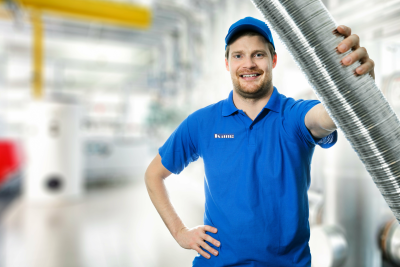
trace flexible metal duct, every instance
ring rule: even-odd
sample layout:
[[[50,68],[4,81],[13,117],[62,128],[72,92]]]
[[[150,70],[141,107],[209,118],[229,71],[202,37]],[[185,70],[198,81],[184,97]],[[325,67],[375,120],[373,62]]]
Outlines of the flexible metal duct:
[[[340,54],[336,50],[337,46],[345,38],[336,32],[337,25],[320,0],[252,0],[270,26],[274,29],[305,75],[319,98],[338,127],[349,141],[370,174],[398,221],[400,221],[400,122],[392,109],[370,75],[355,76],[354,71],[361,63],[356,63],[350,66],[341,66],[340,61],[352,51]]]

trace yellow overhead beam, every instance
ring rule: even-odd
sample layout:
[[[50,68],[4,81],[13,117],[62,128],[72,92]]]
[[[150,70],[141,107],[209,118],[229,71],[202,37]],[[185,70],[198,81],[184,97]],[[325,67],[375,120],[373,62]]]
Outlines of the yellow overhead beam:
[[[48,13],[56,13],[64,16],[81,19],[95,20],[97,21],[144,29],[149,27],[151,22],[151,10],[148,8],[143,6],[127,3],[116,2],[100,0],[13,0],[25,8],[37,10]],[[0,2],[5,2],[5,0],[0,0]]]
[[[33,51],[32,56],[33,54],[32,65],[33,72],[32,79],[32,93],[34,98],[38,99],[42,98],[43,94],[43,35],[43,29],[42,20],[40,12],[34,12],[32,14],[31,19],[33,27],[33,32],[32,30],[33,38]]]

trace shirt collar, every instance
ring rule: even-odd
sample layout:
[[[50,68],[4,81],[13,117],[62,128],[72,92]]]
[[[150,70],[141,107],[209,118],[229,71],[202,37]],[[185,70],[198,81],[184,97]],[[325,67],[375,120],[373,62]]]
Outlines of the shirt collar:
[[[280,94],[274,85],[272,94],[268,102],[264,108],[264,109],[268,109],[275,112],[279,113],[280,111]]]
[[[228,98],[223,101],[222,114],[222,116],[228,116],[232,114],[238,110],[234,104],[233,101],[233,89],[230,93]]]
[[[222,116],[229,116],[239,110],[236,107],[233,102],[233,89],[230,93],[228,98],[223,101],[222,114]],[[272,94],[268,102],[264,108],[264,109],[268,109],[273,111],[275,112],[279,112],[280,106],[279,95],[280,95],[276,88],[274,86]]]

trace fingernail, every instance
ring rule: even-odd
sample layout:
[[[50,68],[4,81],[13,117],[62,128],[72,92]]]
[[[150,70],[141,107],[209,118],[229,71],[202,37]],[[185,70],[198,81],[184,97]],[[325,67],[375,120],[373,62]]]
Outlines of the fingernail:
[[[343,63],[347,64],[351,63],[351,58],[350,57],[346,57],[343,59]]]
[[[359,73],[361,73],[363,71],[363,67],[359,67],[355,70]]]
[[[208,256],[207,254],[207,258],[210,258],[209,254]]]
[[[218,242],[216,242],[216,246],[220,247],[218,246],[220,246],[220,243]]]
[[[215,255],[218,255],[218,252],[214,252]]]
[[[347,45],[343,44],[342,44],[339,46],[340,50],[344,52],[345,51],[347,51]]]

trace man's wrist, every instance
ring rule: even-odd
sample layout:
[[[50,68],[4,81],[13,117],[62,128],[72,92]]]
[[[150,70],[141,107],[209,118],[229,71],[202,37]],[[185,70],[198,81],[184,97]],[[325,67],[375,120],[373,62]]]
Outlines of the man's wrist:
[[[173,231],[172,233],[171,231],[173,238],[174,236],[174,238],[176,241],[179,235],[184,229],[188,229],[184,224],[182,227],[177,228],[177,230]]]

